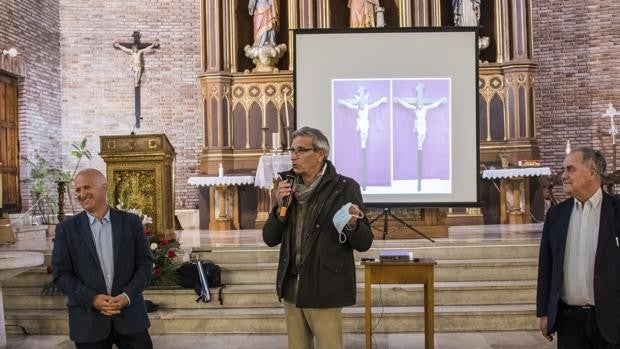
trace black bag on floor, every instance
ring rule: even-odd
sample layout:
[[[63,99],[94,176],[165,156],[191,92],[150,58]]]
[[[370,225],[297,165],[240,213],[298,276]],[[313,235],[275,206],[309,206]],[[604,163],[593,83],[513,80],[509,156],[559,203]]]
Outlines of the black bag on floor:
[[[196,301],[210,302],[209,288],[219,287],[219,301],[221,305],[223,304],[222,295],[222,289],[224,286],[221,281],[221,267],[210,260],[203,260],[205,261],[185,262],[176,270],[176,283],[182,287],[194,289],[195,293],[200,297]],[[203,287],[197,264],[199,262],[202,268],[202,273],[204,277],[205,287]]]

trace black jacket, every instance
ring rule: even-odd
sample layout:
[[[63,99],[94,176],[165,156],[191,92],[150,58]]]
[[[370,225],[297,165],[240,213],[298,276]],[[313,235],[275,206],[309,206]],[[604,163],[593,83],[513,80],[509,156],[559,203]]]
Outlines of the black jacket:
[[[356,230],[347,234],[346,243],[340,243],[336,229],[332,221],[334,215],[344,204],[351,202],[359,206],[363,212],[364,208],[359,184],[353,179],[337,174],[333,165],[327,160],[327,168],[317,187],[307,210],[311,213],[311,221],[304,223],[305,228],[301,249],[301,261],[296,306],[304,308],[321,308],[346,306],[355,304],[356,296],[355,264],[352,250],[367,251],[372,244],[373,236],[366,218],[360,219]],[[276,287],[279,298],[283,298],[283,285],[291,258],[291,240],[294,236],[295,216],[297,202],[293,199],[284,223],[277,216],[277,206],[273,209],[263,229],[263,238],[266,244],[272,247],[280,244],[279,263],[277,273]],[[282,179],[288,174],[294,174],[290,172],[281,173]]]
[[[52,256],[52,261],[54,282],[68,298],[69,328],[71,339],[76,342],[92,342],[104,340],[109,334],[113,325],[119,334],[128,335],[148,330],[149,321],[145,308],[142,292],[150,278],[153,266],[153,258],[139,217],[130,213],[110,208],[110,219],[112,226],[114,262],[114,275],[112,287],[112,297],[126,292],[131,303],[117,315],[111,317],[100,314],[91,304],[96,294],[107,294],[104,277],[100,266],[87,215],[84,211],[73,217],[65,220],[56,226],[56,232]]]
[[[598,240],[595,258],[594,275],[594,291],[596,319],[600,332],[608,343],[620,344],[620,248],[618,241],[620,237],[620,205],[615,198],[603,192]],[[567,233],[574,201],[571,197],[548,211],[543,230],[540,248],[537,293],[537,317],[547,316],[549,333],[555,332],[557,323],[558,307],[563,279],[563,270]]]

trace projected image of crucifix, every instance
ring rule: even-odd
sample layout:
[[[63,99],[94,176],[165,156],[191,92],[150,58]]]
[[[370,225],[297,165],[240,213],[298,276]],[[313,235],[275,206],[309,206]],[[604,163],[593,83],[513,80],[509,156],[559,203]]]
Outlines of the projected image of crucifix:
[[[367,166],[367,156],[366,152],[368,135],[370,126],[369,119],[369,111],[388,101],[387,97],[382,97],[373,102],[369,101],[369,94],[365,86],[358,86],[357,90],[352,99],[338,99],[337,103],[356,112],[356,131],[359,134],[360,148],[362,152],[363,169],[360,184],[364,190],[366,188]]]
[[[406,98],[396,97],[392,100],[406,109],[414,111],[415,115],[414,120],[414,127],[413,132],[416,136],[417,140],[417,171],[418,183],[417,188],[419,192],[422,188],[421,185],[423,177],[423,163],[422,159],[427,130],[427,112],[447,102],[447,98],[444,97],[437,99],[424,98],[424,85],[419,83],[416,87],[417,94],[414,98]]]
[[[131,133],[134,134],[133,129],[140,128],[141,112],[141,104],[140,91],[141,79],[144,69],[144,54],[150,53],[155,49],[159,48],[159,43],[157,38],[153,43],[146,43],[140,42],[140,31],[134,31],[132,35],[134,40],[130,43],[122,43],[118,42],[113,44],[114,48],[118,49],[131,56],[131,69],[133,73],[135,102],[135,123]]]

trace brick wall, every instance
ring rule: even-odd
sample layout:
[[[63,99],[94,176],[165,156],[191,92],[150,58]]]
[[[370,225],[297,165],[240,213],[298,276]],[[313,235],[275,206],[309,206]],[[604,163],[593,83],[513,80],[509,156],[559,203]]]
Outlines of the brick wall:
[[[55,164],[60,165],[61,149],[55,145],[61,143],[60,62],[60,24],[58,0],[0,0],[0,50],[15,47],[19,53],[17,59],[25,68],[25,74],[18,72],[12,72],[20,75],[18,82],[19,103],[18,108],[19,126],[21,192],[23,209],[27,209],[32,204],[30,183],[22,180],[29,178],[30,169],[27,159],[34,160],[36,154]]]
[[[140,31],[144,42],[151,42],[158,37],[161,47],[153,53],[144,56],[145,70],[141,79],[142,124],[137,134],[165,133],[176,150],[176,208],[197,208],[198,198],[195,188],[187,186],[187,178],[196,174],[202,147],[202,98],[197,77],[200,67],[200,2],[191,0],[112,0],[108,1],[60,0],[61,36],[60,40],[62,89],[62,140],[64,160],[68,167],[73,167],[76,161],[68,155],[71,142],[87,137],[89,149],[94,156],[93,161],[82,164],[103,170],[105,166],[99,154],[99,135],[128,135],[134,124],[134,99],[133,74],[130,67],[131,59],[129,55],[112,47],[114,42],[132,42],[132,31]]]
[[[613,103],[620,111],[620,36],[618,20],[620,16],[620,0],[532,0],[533,33],[533,58],[538,67],[535,95],[537,122],[537,131],[543,164],[553,166],[553,172],[560,170],[566,144],[569,139],[573,147],[582,146],[590,146],[603,150],[610,165],[612,158],[611,138],[608,133],[609,119],[601,116],[605,111],[609,102]],[[615,123],[620,126],[620,117]]]

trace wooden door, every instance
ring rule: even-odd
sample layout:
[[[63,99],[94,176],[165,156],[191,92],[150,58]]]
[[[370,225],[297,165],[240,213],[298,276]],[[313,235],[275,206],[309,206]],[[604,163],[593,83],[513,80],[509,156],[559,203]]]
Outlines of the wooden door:
[[[2,191],[2,207],[5,212],[21,212],[21,204],[19,182],[19,152],[18,129],[18,83],[16,78],[0,75],[0,170],[2,181],[1,185]]]

